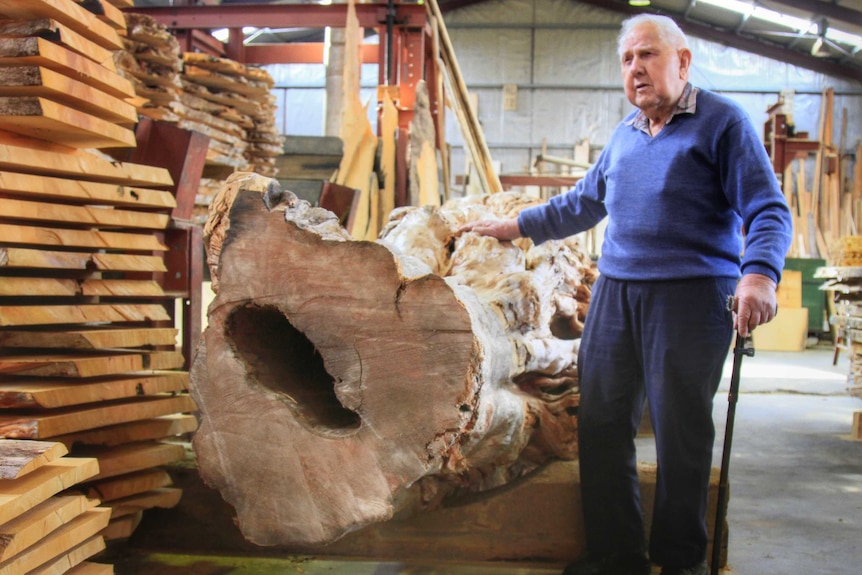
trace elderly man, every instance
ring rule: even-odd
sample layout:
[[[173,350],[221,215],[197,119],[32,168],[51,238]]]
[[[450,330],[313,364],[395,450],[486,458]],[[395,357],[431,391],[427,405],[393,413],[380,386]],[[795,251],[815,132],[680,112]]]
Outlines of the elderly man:
[[[706,574],[707,525],[705,517],[714,438],[713,404],[734,329],[744,337],[777,314],[775,292],[791,237],[791,216],[757,132],[743,109],[724,97],[692,86],[688,80],[692,56],[683,33],[670,18],[641,14],[624,22],[619,38],[619,53],[626,96],[637,109],[616,128],[597,161],[575,188],[510,220],[476,222],[461,229],[508,240],[527,235],[537,243],[590,229],[607,215],[608,223],[593,294],[579,354],[581,401],[579,415],[581,489],[589,556],[567,567],[563,575],[645,575],[651,572],[650,560],[662,566],[662,575]],[[652,528],[647,549],[640,502],[634,440],[647,398],[656,440],[658,472]],[[735,312],[726,311],[727,297],[735,296]]]

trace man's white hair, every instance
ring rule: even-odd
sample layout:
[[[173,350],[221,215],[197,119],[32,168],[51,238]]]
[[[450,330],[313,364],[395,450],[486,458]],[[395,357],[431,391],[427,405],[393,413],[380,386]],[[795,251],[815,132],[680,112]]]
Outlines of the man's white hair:
[[[687,38],[683,32],[674,20],[668,17],[654,14],[642,13],[624,20],[618,38],[618,55],[622,56],[624,42],[634,28],[643,23],[651,23],[655,26],[662,41],[678,50],[683,48],[688,49],[688,43]]]

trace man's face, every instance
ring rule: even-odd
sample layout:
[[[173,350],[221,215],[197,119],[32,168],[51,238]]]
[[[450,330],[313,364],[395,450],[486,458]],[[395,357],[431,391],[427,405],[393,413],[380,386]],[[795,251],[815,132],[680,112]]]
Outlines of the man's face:
[[[687,82],[690,53],[687,49],[679,50],[663,41],[653,23],[643,23],[632,30],[622,43],[621,70],[625,93],[629,101],[649,115],[652,111],[663,112],[672,110],[678,101]]]

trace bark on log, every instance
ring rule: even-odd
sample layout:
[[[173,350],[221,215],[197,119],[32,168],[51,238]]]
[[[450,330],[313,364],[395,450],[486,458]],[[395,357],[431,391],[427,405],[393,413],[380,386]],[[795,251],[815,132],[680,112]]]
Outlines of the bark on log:
[[[573,240],[534,245],[528,240],[505,242],[455,231],[467,220],[513,214],[532,202],[511,194],[497,194],[473,203],[396,210],[378,242],[353,241],[333,214],[281,191],[275,181],[252,174],[233,174],[215,200],[204,234],[216,295],[191,373],[190,389],[202,416],[194,442],[200,474],[236,509],[239,527],[247,539],[261,545],[323,545],[366,525],[437,505],[452,495],[491,489],[523,476],[553,458],[576,457],[577,343],[596,270],[584,250]]]

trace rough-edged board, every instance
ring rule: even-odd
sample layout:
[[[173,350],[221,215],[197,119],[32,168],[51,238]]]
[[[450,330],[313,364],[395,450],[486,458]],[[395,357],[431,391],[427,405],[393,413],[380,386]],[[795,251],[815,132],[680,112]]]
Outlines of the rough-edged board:
[[[14,20],[0,23],[0,37],[23,37],[36,36],[63,46],[90,59],[113,72],[116,72],[112,51],[106,49],[89,40],[65,25],[55,20],[45,18],[33,20]]]
[[[130,322],[153,321],[167,321],[172,318],[161,304],[94,304],[92,305],[52,305],[30,306],[0,305],[0,326],[50,325],[55,324],[72,324],[98,322]]]
[[[136,442],[168,438],[194,432],[199,424],[195,415],[175,414],[169,415],[147,420],[137,421],[54,437],[52,441],[61,442],[70,447],[74,445],[113,446]]]
[[[101,532],[106,540],[110,540],[125,539],[130,537],[141,522],[143,515],[143,509],[137,513],[131,515],[127,515],[111,521],[108,526]]]
[[[55,442],[33,441],[5,439],[0,441],[0,479],[16,479],[67,454],[68,450],[63,444]]]
[[[0,247],[0,268],[75,269],[79,270],[94,269],[105,271],[139,271],[160,272],[167,271],[162,256],[151,256],[119,254],[65,252],[24,248],[6,247]]]
[[[68,279],[46,278],[14,277],[4,277],[0,282],[0,296],[73,296],[80,295],[79,284],[74,280]],[[0,332],[0,338],[2,338],[2,332]]]
[[[44,97],[66,105],[109,122],[127,125],[137,123],[138,115],[135,107],[127,102],[80,81],[44,67],[32,66],[17,66],[15,67],[0,68],[0,96],[33,97]]]
[[[4,561],[17,554],[41,540],[48,534],[80,515],[85,511],[95,506],[98,502],[81,495],[68,495],[51,497],[30,510],[10,521],[0,526],[0,562]]]
[[[34,149],[9,143],[6,138],[0,138],[0,169],[39,174],[121,184],[128,186],[139,185],[143,186],[166,187],[173,185],[173,180],[166,169],[129,163],[110,161],[94,154],[82,153],[64,153],[47,150],[34,151]]]
[[[84,561],[65,572],[65,575],[114,575],[114,567],[112,564],[98,563]],[[105,539],[111,539],[106,536],[106,531],[111,528],[111,522],[101,533]]]
[[[161,213],[152,213],[94,206],[77,206],[3,198],[3,217],[22,220],[69,224],[78,224],[90,227],[126,228],[139,229],[165,229],[170,221],[170,215]]]
[[[63,457],[40,468],[18,479],[0,480],[0,525],[4,524],[29,510],[59,492],[96,476],[99,471],[98,459],[88,457]]]
[[[172,396],[143,398],[131,401],[108,402],[78,409],[68,408],[58,409],[48,413],[37,412],[31,415],[0,415],[0,435],[7,437],[27,439],[42,439],[132,421],[152,418],[173,413],[188,413],[196,410],[194,403],[187,394]],[[136,469],[155,466],[147,465]]]
[[[126,474],[86,485],[88,496],[106,502],[125,498],[152,490],[172,485],[172,479],[166,470],[159,468],[153,468]]]
[[[95,556],[106,549],[105,540],[101,533],[108,527],[105,527],[97,534],[76,546],[66,553],[29,572],[27,575],[54,575],[78,573],[77,567],[85,563],[87,559]],[[113,566],[109,565],[102,565],[110,570],[91,568],[86,572],[93,573],[113,573]],[[97,564],[89,563],[90,567]]]
[[[186,64],[183,70],[184,80],[197,83],[211,89],[224,92],[233,92],[251,98],[259,98],[265,96],[269,93],[269,87],[263,82],[249,80],[242,76],[233,76],[205,69],[195,65]]]
[[[96,402],[156,395],[186,390],[188,385],[188,374],[184,372],[166,372],[157,374],[126,377],[115,377],[78,383],[67,380],[49,381],[45,382],[29,380],[9,381],[0,380],[0,408],[42,408],[49,409]],[[0,441],[0,457],[2,457],[4,441]],[[0,472],[4,468],[0,464]]]
[[[24,3],[20,0],[0,0],[0,13],[10,18],[29,19],[51,18],[63,23],[87,38],[106,49],[113,50],[119,50],[123,49],[122,39],[114,28],[98,19],[94,14],[82,8],[76,3],[71,0],[28,0]]]
[[[174,328],[138,328],[132,329],[116,328],[114,329],[96,329],[88,330],[52,331],[41,330],[37,331],[11,330],[0,331],[0,347],[49,348],[78,349],[133,348],[146,346],[169,345],[175,345],[178,330]]]
[[[119,232],[111,232],[91,229],[85,230],[79,230],[63,228],[51,228],[0,223],[0,235],[5,243],[38,246],[55,246],[102,249],[137,251],[167,251],[168,247],[152,234],[146,234]]]
[[[112,509],[112,518],[116,518],[135,513],[140,510],[154,508],[160,508],[167,509],[175,507],[179,502],[182,496],[182,489],[174,487],[162,487],[146,492],[123,498],[106,504]]]
[[[181,367],[184,361],[181,351],[141,351],[136,353],[120,353],[108,355],[97,354],[89,355],[0,355],[0,374],[5,375],[48,377],[62,377],[83,378],[151,370],[167,370]]]
[[[131,129],[83,112],[77,109],[43,97],[0,96],[0,129],[39,139],[47,140],[78,148],[117,148],[135,147],[136,141],[134,133]]]
[[[122,475],[179,461],[185,457],[185,448],[179,444],[155,442],[145,442],[106,448],[90,448],[81,450],[99,459],[100,472],[93,480],[97,480]]]
[[[110,519],[110,509],[97,507],[86,511],[50,534],[36,544],[0,564],[0,575],[24,575],[33,571],[48,563],[53,563],[55,558],[65,555],[82,543],[99,533],[108,523]],[[90,555],[82,556],[73,564],[80,563]]]

